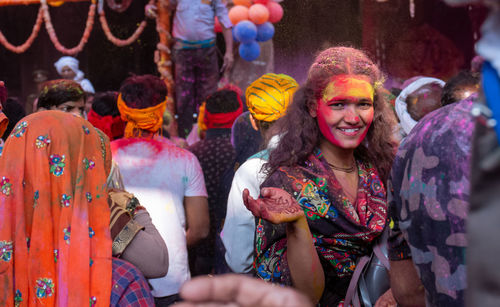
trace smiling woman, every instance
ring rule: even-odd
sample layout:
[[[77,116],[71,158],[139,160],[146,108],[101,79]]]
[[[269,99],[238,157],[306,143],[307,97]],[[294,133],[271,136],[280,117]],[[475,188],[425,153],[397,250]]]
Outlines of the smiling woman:
[[[272,151],[267,165],[268,177],[261,186],[261,197],[255,200],[244,191],[243,196],[246,206],[257,217],[255,247],[256,254],[254,268],[261,279],[294,286],[307,294],[313,301],[330,306],[337,306],[346,296],[348,286],[359,258],[370,253],[372,244],[381,234],[384,229],[387,216],[387,204],[384,183],[394,156],[396,144],[391,138],[395,119],[382,93],[383,76],[379,68],[361,51],[353,48],[337,47],[327,49],[319,54],[309,70],[307,81],[297,92],[285,116],[277,122],[281,138],[279,145]]]
[[[368,82],[366,77],[353,75],[340,75],[332,77],[331,81],[327,86],[324,91],[323,97],[317,102],[317,111],[311,115],[317,116],[319,130],[323,136],[334,145],[344,148],[350,148],[355,149],[359,145],[366,135],[374,117],[373,101],[374,91],[372,85]]]

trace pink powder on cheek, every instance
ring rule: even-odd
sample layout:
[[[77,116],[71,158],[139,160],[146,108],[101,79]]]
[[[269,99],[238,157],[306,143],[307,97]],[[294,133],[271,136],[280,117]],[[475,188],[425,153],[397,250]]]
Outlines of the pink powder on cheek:
[[[333,144],[337,146],[342,147],[340,143],[335,137],[332,132],[330,126],[326,123],[326,119],[324,114],[328,114],[332,111],[327,107],[325,105],[320,99],[317,103],[317,120],[320,131],[325,138]]]
[[[328,108],[322,100],[318,100],[317,105],[317,120],[319,129],[322,134],[328,141],[337,146],[343,148],[343,146],[340,142],[334,135],[330,127],[326,121],[325,115],[328,115],[333,111],[329,108]],[[358,145],[363,141],[373,121],[374,115],[373,111],[369,116],[365,118],[365,125],[366,127],[362,133],[359,137],[357,144]],[[357,116],[357,120],[361,121],[361,117]]]

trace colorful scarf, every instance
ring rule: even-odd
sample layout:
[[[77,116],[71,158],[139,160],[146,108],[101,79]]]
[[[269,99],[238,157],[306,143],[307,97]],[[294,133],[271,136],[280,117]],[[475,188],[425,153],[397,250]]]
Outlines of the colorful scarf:
[[[106,176],[111,167],[110,147],[105,135],[93,128],[91,124],[82,118],[59,111],[42,111],[23,118],[14,129],[6,143],[0,163],[0,276],[2,283],[0,298],[0,306],[90,306],[110,306],[112,269],[110,233],[109,229],[110,213],[107,201]]]
[[[106,116],[102,116],[98,114],[92,109],[91,109],[87,116],[87,120],[95,127],[99,129],[105,133],[110,139],[110,140],[114,140],[119,138],[123,136],[125,128],[125,123],[119,115],[114,117],[110,115]]]
[[[276,74],[268,73],[253,82],[246,90],[246,103],[249,110],[252,115],[256,120],[268,122],[272,122],[284,115],[286,110],[292,99],[293,95],[298,88],[298,84],[292,77],[282,74]]]
[[[279,187],[284,189],[289,193],[294,196],[305,212],[315,245],[323,266],[327,284],[325,292],[331,291],[336,293],[337,299],[343,299],[351,276],[355,268],[358,257],[369,254],[371,242],[382,233],[386,222],[387,212],[386,192],[375,168],[368,163],[357,161],[359,178],[358,190],[356,203],[351,203],[344,193],[341,186],[320,151],[316,149],[315,153],[310,156],[305,165],[293,167],[283,167],[274,173],[263,183],[261,187]],[[288,285],[292,284],[286,256],[287,248],[285,224],[275,225],[258,218],[256,224],[255,257],[254,268],[258,277],[265,280]],[[327,286],[331,283],[332,290]]]
[[[166,108],[166,100],[152,107],[141,109],[137,109],[128,107],[122,98],[121,93],[118,97],[117,104],[122,119],[127,122],[125,129],[124,136],[126,138],[137,136],[135,133],[139,130],[145,130],[149,131],[153,133],[157,132],[162,126],[163,122],[163,114]]]

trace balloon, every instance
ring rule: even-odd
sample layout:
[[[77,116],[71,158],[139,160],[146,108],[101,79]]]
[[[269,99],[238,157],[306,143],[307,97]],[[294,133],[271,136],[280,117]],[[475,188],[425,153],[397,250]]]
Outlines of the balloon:
[[[264,42],[267,41],[272,38],[275,32],[275,29],[272,23],[268,22],[262,24],[257,26],[257,35],[256,40],[260,42]]]
[[[239,49],[239,53],[241,58],[247,61],[252,61],[258,58],[260,54],[260,47],[258,43],[254,41],[252,41],[252,42],[244,44],[240,44]]]
[[[248,11],[250,10],[246,7],[241,5],[236,5],[229,10],[228,16],[233,25],[237,25],[240,21],[244,20],[248,20],[249,18]]]
[[[252,5],[252,1],[250,0],[233,0],[234,5],[240,5],[244,6],[249,7]]]
[[[259,4],[253,4],[249,9],[249,19],[256,24],[262,24],[268,21],[269,17],[269,11],[265,5]]]
[[[232,34],[233,41],[240,42],[237,38],[236,39],[235,32],[234,27],[233,27],[231,32]]]
[[[234,27],[234,35],[239,42],[244,43],[250,43],[250,42],[255,40],[257,36],[257,29],[256,25],[251,22],[252,21],[245,20],[240,22]]]
[[[260,4],[267,5],[269,1],[270,0],[254,0],[254,2],[253,0],[254,4]]]
[[[279,22],[282,19],[283,15],[283,9],[280,4],[273,1],[269,1],[269,2],[267,5],[267,6],[269,13],[269,21],[273,23]]]
[[[217,33],[221,33],[222,31],[223,30],[221,25],[219,21],[217,16],[215,17],[214,28],[214,32]]]

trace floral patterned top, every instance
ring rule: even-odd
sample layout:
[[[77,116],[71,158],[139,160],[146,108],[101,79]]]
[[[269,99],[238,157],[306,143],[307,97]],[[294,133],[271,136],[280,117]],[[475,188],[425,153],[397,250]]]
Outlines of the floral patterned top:
[[[32,306],[36,304],[47,306],[61,305],[86,306],[109,306],[112,280],[111,241],[109,228],[110,216],[107,200],[106,179],[111,163],[109,143],[107,137],[82,118],[59,111],[43,111],[25,117],[16,126],[8,138],[0,162],[0,278],[3,282],[0,294],[0,306]]]
[[[282,167],[268,178],[260,187],[276,187],[284,189],[294,197],[303,209],[306,215],[316,249],[320,258],[325,275],[325,290],[320,303],[326,305],[336,305],[344,298],[358,258],[371,252],[370,243],[381,234],[386,223],[387,213],[386,192],[375,168],[369,163],[357,160],[359,180],[356,203],[351,203],[344,193],[340,184],[324,158],[320,150],[316,149],[314,153],[310,155],[304,165],[293,167]],[[257,219],[256,226],[255,253],[254,269],[258,277],[265,280],[287,285],[291,285],[291,278],[286,256],[287,250],[286,233],[285,224],[275,225],[261,219]]]

